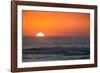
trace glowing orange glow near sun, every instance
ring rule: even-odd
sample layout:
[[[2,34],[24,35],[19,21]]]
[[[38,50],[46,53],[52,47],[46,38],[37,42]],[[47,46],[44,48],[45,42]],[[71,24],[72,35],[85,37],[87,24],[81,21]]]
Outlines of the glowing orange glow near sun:
[[[44,34],[45,32],[46,36],[89,36],[90,32],[90,15],[89,13],[85,13],[69,12],[58,12],[42,11],[27,10],[23,10],[22,13],[22,27],[23,31],[22,29],[23,36],[45,36]]]

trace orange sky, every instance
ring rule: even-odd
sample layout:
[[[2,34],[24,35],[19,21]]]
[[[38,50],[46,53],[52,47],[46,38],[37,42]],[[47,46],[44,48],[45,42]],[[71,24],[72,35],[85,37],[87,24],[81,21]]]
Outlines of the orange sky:
[[[76,13],[72,12],[74,13],[70,12],[54,12],[40,11],[24,10],[22,12],[22,20],[23,28],[22,26],[23,32],[23,36],[35,36],[38,32],[42,32],[43,33],[47,36],[89,36],[90,30],[90,14],[86,13]]]

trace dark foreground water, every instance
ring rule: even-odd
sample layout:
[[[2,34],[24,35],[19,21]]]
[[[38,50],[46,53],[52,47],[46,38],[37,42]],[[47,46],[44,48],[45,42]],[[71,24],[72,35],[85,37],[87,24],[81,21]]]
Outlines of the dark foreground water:
[[[90,41],[89,37],[25,37],[24,35],[22,42],[23,46],[22,49],[23,47],[22,52],[22,61],[25,62],[33,62],[44,61],[48,61],[63,60],[74,60],[85,59],[89,59],[90,57],[90,44],[89,40]]]

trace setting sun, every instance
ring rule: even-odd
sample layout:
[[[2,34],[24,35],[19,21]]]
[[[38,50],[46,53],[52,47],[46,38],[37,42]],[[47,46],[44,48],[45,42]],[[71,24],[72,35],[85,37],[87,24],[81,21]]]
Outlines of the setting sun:
[[[35,35],[41,37],[42,37],[46,36],[41,32],[40,32]]]

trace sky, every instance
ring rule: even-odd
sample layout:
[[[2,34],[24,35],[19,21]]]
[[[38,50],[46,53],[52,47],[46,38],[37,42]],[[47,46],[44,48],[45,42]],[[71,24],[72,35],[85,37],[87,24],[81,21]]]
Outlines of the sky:
[[[44,36],[89,36],[90,32],[90,14],[88,13],[83,13],[67,12],[58,12],[42,11],[27,10],[23,10],[22,13],[22,30],[23,36],[36,36],[37,33],[42,32],[44,34],[46,35]]]

